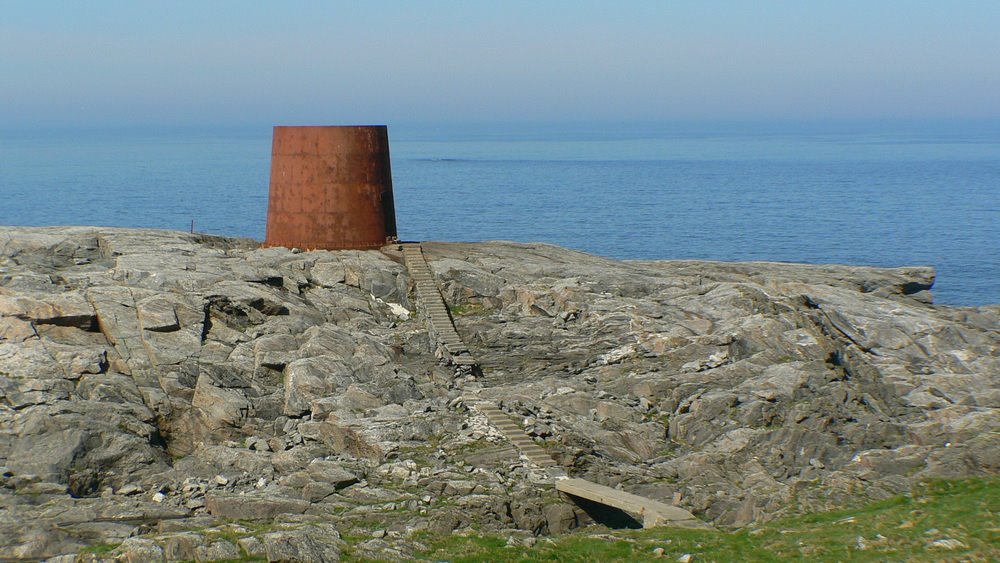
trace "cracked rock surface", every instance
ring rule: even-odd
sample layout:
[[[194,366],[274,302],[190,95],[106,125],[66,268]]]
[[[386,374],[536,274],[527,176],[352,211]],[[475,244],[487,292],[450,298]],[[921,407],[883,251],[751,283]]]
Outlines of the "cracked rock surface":
[[[830,508],[905,492],[917,478],[996,474],[1000,461],[1000,306],[960,308],[932,305],[933,269],[749,263],[614,261],[543,244],[483,243],[423,243],[424,253],[465,341],[484,369],[472,376],[441,361],[416,310],[411,282],[397,250],[317,252],[259,248],[256,242],[176,232],[82,227],[0,229],[0,559],[38,559],[78,553],[86,545],[117,544],[107,557],[128,560],[210,560],[246,557],[310,561],[337,560],[346,548],[359,557],[406,558],[418,547],[412,531],[479,529],[534,536],[595,524],[589,514],[555,495],[545,474],[529,463],[461,398],[473,396],[500,406],[571,475],[684,507],[718,526],[741,526],[797,511]]]

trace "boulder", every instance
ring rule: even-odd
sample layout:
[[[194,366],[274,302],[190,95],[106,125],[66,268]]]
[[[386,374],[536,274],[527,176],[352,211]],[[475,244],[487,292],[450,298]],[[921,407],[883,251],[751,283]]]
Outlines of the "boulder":
[[[210,493],[206,495],[205,506],[209,514],[217,517],[239,519],[266,520],[282,514],[302,514],[308,509],[310,502],[303,500],[281,497],[262,495],[234,495]]]
[[[339,561],[341,554],[341,547],[344,543],[336,529],[329,525],[308,526],[304,530],[290,531],[278,531],[265,534],[262,539],[266,556],[268,561],[305,562],[325,563]]]
[[[308,464],[306,470],[311,477],[315,480],[333,485],[337,490],[358,482],[358,477],[349,471],[345,470],[340,463],[315,459]]]

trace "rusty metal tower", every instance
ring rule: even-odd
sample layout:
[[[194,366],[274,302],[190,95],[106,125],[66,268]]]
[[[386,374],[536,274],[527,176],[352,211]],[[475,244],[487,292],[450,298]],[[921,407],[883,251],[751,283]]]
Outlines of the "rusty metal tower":
[[[365,249],[379,248],[396,237],[396,227],[387,130],[386,126],[275,126],[273,133],[271,172],[265,246],[295,247],[308,250]]]

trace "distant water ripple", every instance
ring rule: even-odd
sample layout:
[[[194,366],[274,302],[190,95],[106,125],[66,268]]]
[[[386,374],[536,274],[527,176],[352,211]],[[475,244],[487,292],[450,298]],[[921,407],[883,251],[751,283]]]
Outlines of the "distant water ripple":
[[[667,128],[629,133],[615,130],[477,133],[467,128],[444,132],[389,128],[399,236],[413,240],[490,240],[544,241],[618,258],[756,260],[896,266],[929,264],[937,267],[936,301],[942,303],[970,305],[1000,302],[1000,127],[967,135],[950,131],[773,132],[759,133],[713,131],[684,134]],[[83,224],[188,229],[193,220],[197,231],[263,239],[270,155],[270,130],[264,128],[247,133],[193,132],[0,134],[0,223],[23,225]]]

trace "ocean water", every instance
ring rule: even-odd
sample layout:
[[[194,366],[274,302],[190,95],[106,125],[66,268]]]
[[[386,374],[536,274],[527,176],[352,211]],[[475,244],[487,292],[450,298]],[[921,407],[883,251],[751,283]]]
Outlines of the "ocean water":
[[[615,258],[753,260],[888,266],[933,265],[939,273],[934,290],[937,303],[964,305],[1000,303],[1000,123],[715,124],[656,124],[393,126],[389,128],[398,229],[401,239],[468,241],[491,240],[544,241]],[[0,132],[0,225],[99,225],[164,228],[195,231],[263,239],[266,216],[271,130],[266,127],[235,130],[83,131]]]

